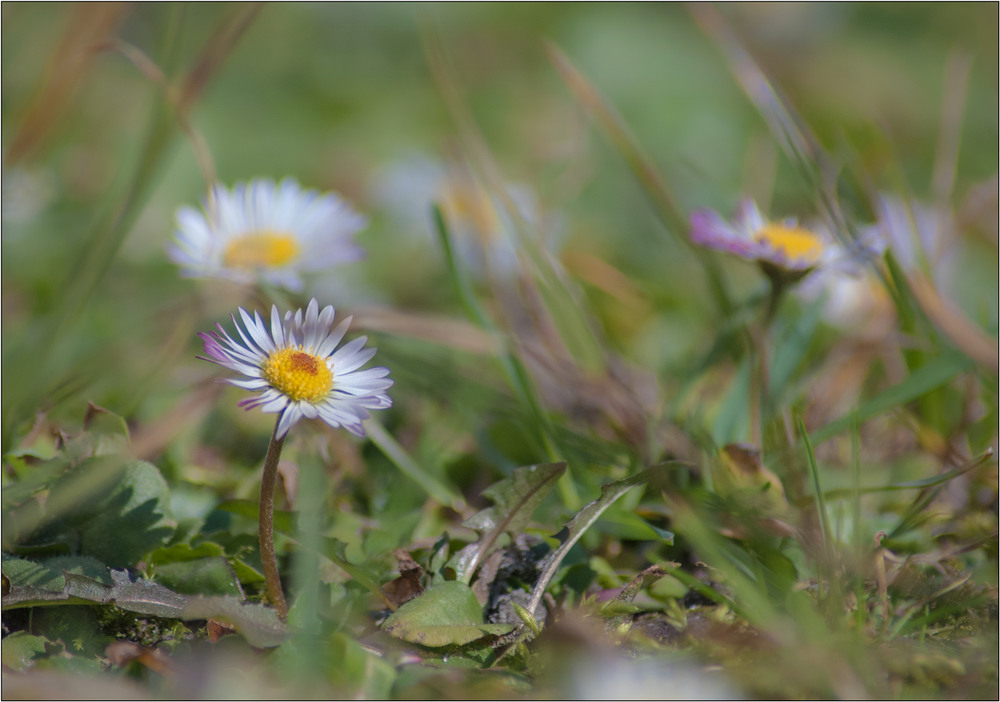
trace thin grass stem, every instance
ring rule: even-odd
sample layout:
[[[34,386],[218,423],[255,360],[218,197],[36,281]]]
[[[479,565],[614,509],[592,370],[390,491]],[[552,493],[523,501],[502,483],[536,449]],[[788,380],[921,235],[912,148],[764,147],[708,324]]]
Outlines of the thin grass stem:
[[[376,446],[407,476],[419,485],[433,498],[442,504],[447,505],[459,512],[463,511],[466,507],[464,499],[452,491],[417,463],[392,436],[377,419],[370,418],[364,421],[364,427],[367,435]]]
[[[831,532],[826,509],[826,504],[820,481],[818,468],[812,446],[805,428],[802,418],[798,416],[798,429],[806,450],[807,464],[813,483],[816,502],[815,508],[818,514],[822,540],[822,547],[821,552],[822,556],[819,571],[821,573],[828,571],[832,545],[831,540]],[[831,581],[828,586],[833,587],[835,583]]]

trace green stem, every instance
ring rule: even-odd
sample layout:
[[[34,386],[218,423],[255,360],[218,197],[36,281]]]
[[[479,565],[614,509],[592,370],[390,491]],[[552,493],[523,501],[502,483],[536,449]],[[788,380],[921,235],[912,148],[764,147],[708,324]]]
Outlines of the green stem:
[[[770,288],[768,301],[764,319],[763,328],[769,329],[778,310],[784,293],[787,288],[788,284],[786,280],[782,278],[780,274],[770,275]]]
[[[442,504],[447,505],[460,513],[467,507],[463,498],[452,491],[415,461],[384,427],[378,419],[370,418],[364,421],[365,432],[368,437],[404,474],[415,482],[432,497]]]
[[[755,373],[751,365],[751,395],[752,401],[751,412],[752,435],[763,451],[764,447],[764,436],[771,417],[770,376],[770,352],[771,330],[784,293],[787,287],[787,282],[782,276],[781,272],[762,266],[770,281],[770,289],[767,304],[759,330],[750,332],[757,367]]]
[[[259,510],[259,534],[260,552],[269,599],[275,607],[282,621],[286,618],[288,610],[280,579],[274,547],[273,527],[274,495],[277,479],[277,469],[285,437],[276,438],[278,423],[276,423],[265,458],[261,487]]]

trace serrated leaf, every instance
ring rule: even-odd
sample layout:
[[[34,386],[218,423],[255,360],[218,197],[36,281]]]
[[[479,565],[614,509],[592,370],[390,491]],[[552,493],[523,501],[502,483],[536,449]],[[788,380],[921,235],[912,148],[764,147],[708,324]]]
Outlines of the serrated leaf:
[[[211,619],[222,621],[234,627],[247,641],[252,647],[267,648],[278,646],[287,638],[287,631],[274,609],[258,604],[244,603],[231,596],[191,596],[187,601],[179,615],[180,619],[189,620]]]
[[[4,610],[41,606],[93,604],[92,600],[70,596],[64,591],[54,591],[28,585],[11,587],[10,592],[2,597],[2,606]]]
[[[111,567],[129,567],[151,550],[164,543],[173,534],[175,523],[169,517],[169,488],[156,467],[144,461],[129,460],[122,456],[105,456],[87,459],[60,477],[52,487],[41,509],[23,511],[11,523],[14,543],[5,542],[14,552],[27,551],[38,545],[52,546],[64,543],[70,551],[94,557]]]
[[[63,571],[65,583],[61,590],[52,590],[28,585],[11,588],[11,592],[3,598],[3,609],[53,604],[114,604],[122,609],[152,616],[177,617],[187,599],[158,584],[144,580],[133,582],[126,571],[122,570],[110,570],[112,584],[110,585],[90,577]]]
[[[568,552],[577,542],[586,530],[595,523],[611,505],[631,489],[647,482],[657,473],[663,471],[665,466],[657,466],[640,472],[625,479],[602,486],[600,497],[587,505],[554,536],[562,543],[545,559],[539,578],[533,588],[531,598],[526,609],[529,615],[534,616],[546,588]]]
[[[3,609],[9,609],[34,606],[75,604],[113,604],[120,609],[150,616],[188,620],[216,619],[231,625],[254,647],[271,647],[279,645],[287,636],[287,631],[274,610],[263,605],[244,603],[232,596],[189,596],[180,594],[152,581],[141,579],[133,581],[126,570],[110,570],[112,586],[86,576],[64,573],[65,585],[61,592],[29,586],[12,587],[11,592],[3,597]]]
[[[119,608],[138,613],[161,617],[177,617],[185,603],[185,597],[157,583],[142,579],[133,581],[126,570],[111,570],[113,586],[109,587],[91,579],[67,573],[67,593],[79,597],[114,604]]]
[[[408,642],[430,647],[462,646],[489,636],[499,636],[510,632],[513,627],[499,624],[484,624],[481,608],[471,588],[461,582],[450,581],[437,584],[429,588],[420,596],[404,604],[385,621],[383,628],[388,634]]]
[[[502,533],[508,533],[512,540],[522,532],[529,522],[534,512],[568,468],[566,462],[559,462],[520,467],[514,470],[511,476],[487,488],[482,494],[494,502],[494,506],[483,510],[466,520],[464,525],[481,532],[482,537],[473,553],[453,564],[460,580],[467,583],[477,567],[497,546],[497,540]]]
[[[14,557],[3,553],[2,570],[13,587],[28,586],[45,590],[61,592],[65,586],[64,571],[111,583],[107,566],[96,559],[89,557],[57,557],[40,560],[32,560]]]

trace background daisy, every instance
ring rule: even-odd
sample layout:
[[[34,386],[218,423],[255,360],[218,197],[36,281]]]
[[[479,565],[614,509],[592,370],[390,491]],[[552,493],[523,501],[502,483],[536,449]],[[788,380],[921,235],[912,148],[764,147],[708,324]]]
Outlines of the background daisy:
[[[786,271],[804,273],[830,259],[837,247],[821,230],[803,228],[793,217],[778,221],[767,220],[752,200],[743,200],[734,219],[730,222],[712,210],[696,210],[691,216],[691,239],[696,244],[730,253]]]
[[[366,225],[367,220],[336,194],[302,189],[293,179],[287,178],[276,184],[274,180],[258,179],[245,183],[237,183],[231,191],[217,183],[213,188],[202,212],[185,206],[177,212],[178,228],[168,254],[186,276],[225,278],[245,283],[259,280],[297,292],[304,286],[300,273],[320,270],[362,258],[364,252],[353,240],[355,234]]]

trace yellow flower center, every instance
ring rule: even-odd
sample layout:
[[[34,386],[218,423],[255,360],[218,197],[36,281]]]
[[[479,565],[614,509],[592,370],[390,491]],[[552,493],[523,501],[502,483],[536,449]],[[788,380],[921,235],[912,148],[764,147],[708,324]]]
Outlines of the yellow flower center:
[[[280,266],[292,260],[298,253],[298,243],[293,235],[273,230],[261,230],[247,233],[232,240],[225,249],[224,262],[227,267],[248,269]]]
[[[799,227],[791,227],[779,224],[770,223],[755,233],[755,237],[758,241],[767,243],[783,253],[791,260],[804,260],[810,263],[818,262],[823,252],[823,242],[821,238],[812,232]]]
[[[295,401],[305,401],[315,404],[327,397],[333,386],[333,375],[325,360],[298,348],[288,347],[274,352],[263,365],[263,375],[270,385]]]
[[[442,195],[442,204],[445,214],[453,221],[461,221],[470,224],[480,236],[487,240],[495,236],[499,228],[499,217],[489,197],[484,190],[474,183],[454,182],[449,182],[444,188]]]

